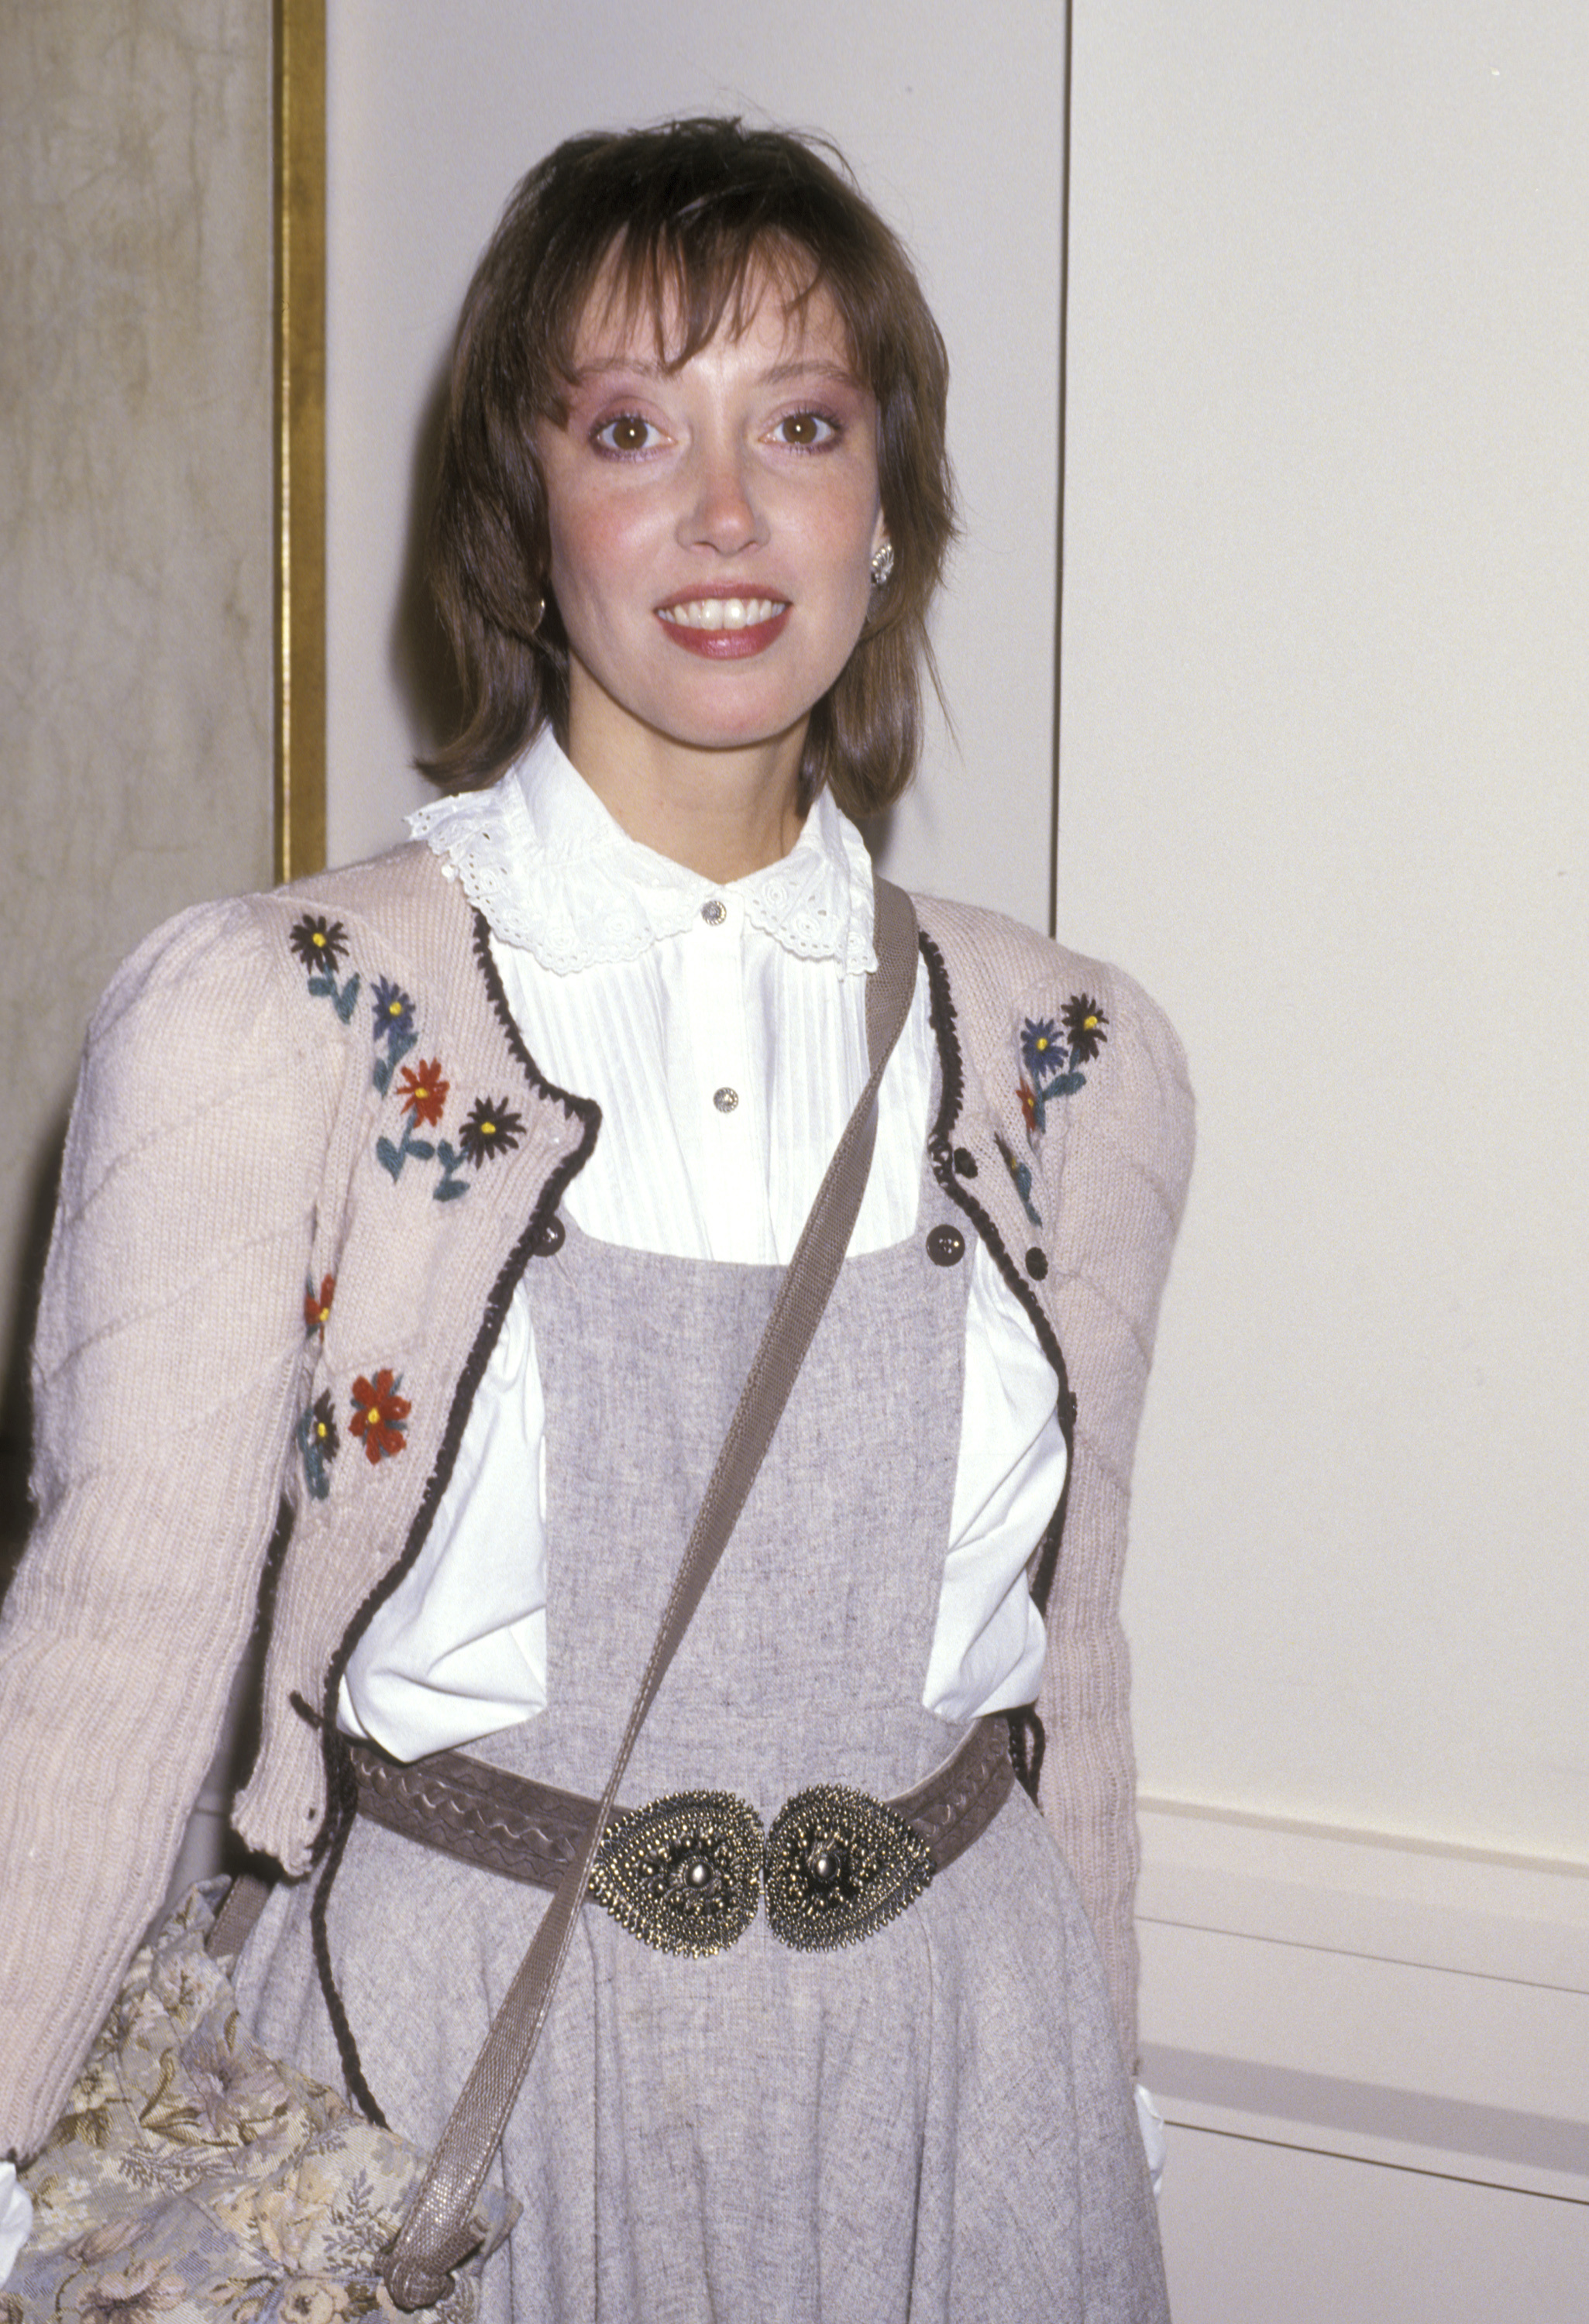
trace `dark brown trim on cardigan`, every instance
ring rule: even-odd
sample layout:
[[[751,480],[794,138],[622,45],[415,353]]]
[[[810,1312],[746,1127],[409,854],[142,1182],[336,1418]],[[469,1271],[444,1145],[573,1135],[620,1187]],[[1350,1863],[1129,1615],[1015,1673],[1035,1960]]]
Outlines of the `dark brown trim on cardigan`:
[[[928,1144],[934,1172],[943,1191],[971,1220],[1032,1325],[1040,1347],[1056,1375],[1058,1416],[1067,1448],[1066,1477],[1058,1503],[1039,1545],[1030,1585],[1033,1604],[1044,1618],[1057,1570],[1074,1465],[1076,1405],[1058,1338],[984,1207],[965,1190],[955,1165],[955,1134],[965,1103],[964,1065],[956,1028],[956,1013],[946,964],[937,943],[923,931],[919,940],[929,979],[929,1020],[938,1045],[943,1097]],[[1046,1745],[1045,1729],[1034,1704],[1010,1712],[1011,1752],[1020,1780],[1035,1803]]]
[[[320,1721],[328,1807],[312,1854],[322,1866],[311,1910],[311,1937],[317,1969],[350,2095],[368,2119],[384,2128],[386,2122],[364,2074],[357,2047],[331,1968],[326,1918],[331,1888],[356,1814],[357,1788],[337,1722],[337,1699],[350,1656],[373,1618],[414,1567],[452,1475],[468,1417],[518,1284],[568,1186],[591,1156],[601,1125],[598,1103],[557,1087],[542,1075],[513,1016],[491,949],[489,924],[476,909],[472,951],[488,998],[512,1052],[537,1099],[557,1103],[584,1126],[579,1146],[549,1175],[527,1226],[514,1244],[488,1296],[480,1329],[458,1378],[439,1452],[401,1555],[357,1608],[327,1670]]]

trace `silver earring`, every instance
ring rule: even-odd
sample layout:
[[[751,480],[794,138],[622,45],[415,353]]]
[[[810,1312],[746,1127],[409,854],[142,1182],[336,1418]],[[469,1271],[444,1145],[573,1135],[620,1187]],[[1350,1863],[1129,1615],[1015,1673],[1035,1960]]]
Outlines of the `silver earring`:
[[[538,595],[534,600],[531,609],[529,624],[526,636],[532,641],[541,626],[546,613],[546,600],[544,595]]]
[[[885,541],[873,557],[870,566],[870,577],[873,587],[880,589],[887,586],[893,574],[895,559],[892,542]]]

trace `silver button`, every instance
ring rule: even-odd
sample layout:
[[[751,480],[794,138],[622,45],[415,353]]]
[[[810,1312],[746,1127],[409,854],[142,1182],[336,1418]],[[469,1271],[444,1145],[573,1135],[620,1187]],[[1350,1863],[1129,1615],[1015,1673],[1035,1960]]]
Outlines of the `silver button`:
[[[726,905],[720,899],[713,898],[706,901],[701,908],[701,917],[707,925],[714,927],[720,926],[727,917]]]
[[[736,1109],[739,1102],[738,1092],[725,1085],[717,1089],[714,1093],[713,1102],[716,1110],[725,1114],[730,1113]]]

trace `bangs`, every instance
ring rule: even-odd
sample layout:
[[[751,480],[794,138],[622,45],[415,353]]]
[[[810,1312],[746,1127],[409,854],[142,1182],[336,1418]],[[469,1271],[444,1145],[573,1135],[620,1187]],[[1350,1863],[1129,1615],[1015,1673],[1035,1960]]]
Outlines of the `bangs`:
[[[790,336],[801,337],[811,300],[826,286],[824,267],[813,254],[777,229],[743,238],[724,231],[720,219],[707,216],[695,222],[659,219],[648,235],[629,223],[596,263],[580,300],[559,316],[554,354],[557,374],[565,389],[577,381],[577,343],[584,327],[613,328],[628,344],[650,336],[659,367],[676,373],[721,334],[734,341],[743,337],[770,291],[780,300]],[[846,359],[854,365],[857,357],[845,323]]]

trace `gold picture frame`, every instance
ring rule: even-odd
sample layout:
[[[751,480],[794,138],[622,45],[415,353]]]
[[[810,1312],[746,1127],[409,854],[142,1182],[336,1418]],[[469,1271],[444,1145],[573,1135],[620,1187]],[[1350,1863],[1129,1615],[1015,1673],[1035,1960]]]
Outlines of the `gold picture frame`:
[[[274,0],[274,54],[275,695],[275,877],[283,881],[323,869],[326,862],[325,331],[326,327],[326,0]]]

